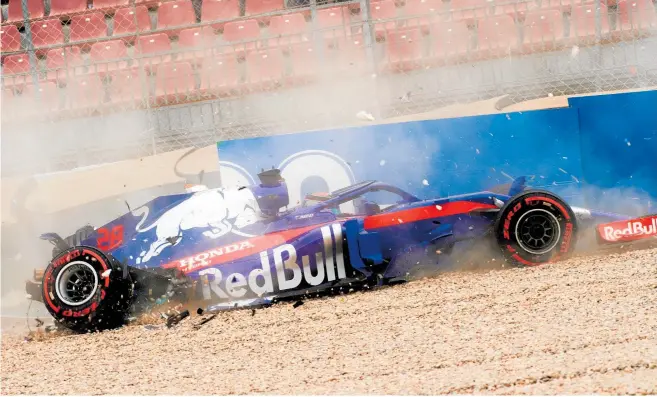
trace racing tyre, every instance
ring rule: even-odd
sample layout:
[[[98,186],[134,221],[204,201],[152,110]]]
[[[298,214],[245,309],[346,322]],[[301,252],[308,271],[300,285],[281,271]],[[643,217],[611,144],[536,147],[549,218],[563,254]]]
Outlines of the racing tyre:
[[[49,264],[45,270],[42,282],[42,298],[47,309],[57,322],[70,329],[81,332],[110,329],[123,325],[131,305],[133,296],[133,285],[130,274],[119,261],[93,247],[83,246],[75,246],[57,255]]]
[[[571,208],[559,197],[549,192],[541,190],[526,190],[509,199],[499,212],[494,226],[496,240],[506,260],[518,266],[535,266],[569,257],[574,247],[573,239],[576,234],[577,225],[575,215]]]

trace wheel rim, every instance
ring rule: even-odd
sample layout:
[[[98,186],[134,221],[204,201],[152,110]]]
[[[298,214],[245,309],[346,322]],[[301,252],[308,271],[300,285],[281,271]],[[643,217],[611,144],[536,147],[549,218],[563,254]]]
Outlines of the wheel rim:
[[[84,304],[92,298],[98,289],[98,276],[96,271],[89,263],[81,261],[75,261],[66,265],[58,274],[55,284],[56,293],[59,299],[65,304],[69,306],[79,306]]]
[[[515,233],[518,243],[523,250],[535,255],[542,255],[552,250],[558,244],[561,233],[561,230],[559,222],[555,215],[548,211],[543,209],[533,209],[522,215],[516,224]]]

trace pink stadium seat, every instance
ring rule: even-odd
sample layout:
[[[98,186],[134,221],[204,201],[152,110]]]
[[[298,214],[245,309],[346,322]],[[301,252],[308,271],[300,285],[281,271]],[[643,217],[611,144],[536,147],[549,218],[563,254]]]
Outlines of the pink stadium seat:
[[[103,77],[108,73],[112,73],[129,67],[127,58],[128,56],[126,45],[122,40],[113,40],[110,41],[95,43],[91,46],[90,57],[92,65],[90,65],[89,70],[90,73],[96,73]]]
[[[108,89],[110,103],[124,107],[135,107],[142,102],[144,98],[148,98],[150,95],[148,85],[148,78],[145,74],[140,76],[138,69],[125,69],[113,73]]]
[[[205,58],[212,57],[216,49],[216,37],[211,27],[208,26],[186,29],[185,29],[180,32],[178,42],[178,49],[186,51],[179,55],[184,59],[190,61],[193,65],[197,65],[203,62]]]
[[[423,55],[422,36],[422,31],[418,28],[412,28],[408,29],[403,29],[387,32],[386,43],[387,56],[384,64],[386,68],[394,72],[408,71],[419,68],[422,64]]]
[[[84,73],[83,65],[84,63],[81,54],[80,48],[76,46],[68,47],[52,49],[47,52],[46,64],[47,74],[47,80],[59,83],[66,83],[67,79]]]
[[[21,1],[12,0],[14,1],[9,1],[8,10],[8,17],[6,22],[23,22],[23,14],[22,10]],[[45,9],[43,0],[28,0],[28,12],[31,19],[43,18],[45,14]]]
[[[384,36],[387,31],[396,29],[396,23],[394,20],[397,16],[396,6],[394,0],[381,0],[383,1],[378,1],[371,4],[371,15],[375,31],[378,36]],[[391,21],[384,21],[389,20]]]
[[[316,15],[318,30],[320,28],[326,38],[340,38],[345,36],[346,28],[350,23],[350,13],[348,7],[335,7],[318,10]]]
[[[155,34],[139,37],[135,46],[135,55],[140,55],[138,62],[146,68],[150,72],[161,63],[166,63],[171,61],[171,54],[164,54],[171,51],[171,45],[168,37],[164,32]]]
[[[51,0],[50,12],[49,16],[53,16],[68,15],[73,14],[87,10],[87,0]]]
[[[93,0],[93,8],[100,10],[110,10],[118,8],[127,6],[130,4],[130,0]]]
[[[618,9],[617,26],[617,30],[619,30],[625,35],[635,35],[652,30],[657,29],[657,12],[654,6],[650,0],[620,0],[617,5]]]
[[[250,16],[254,16],[281,10],[285,10],[285,4],[284,0],[245,0],[245,15]],[[270,18],[264,17],[259,17],[255,18],[262,21],[266,21]]]
[[[204,97],[227,96],[240,91],[240,74],[236,57],[230,54],[218,56],[214,58],[206,60],[201,71],[201,92]]]
[[[57,19],[51,19],[47,20],[34,21],[36,22],[31,25],[32,33],[33,43],[36,48],[63,43],[64,41],[64,36],[61,22]],[[41,50],[40,54],[43,54]]]
[[[564,44],[565,36],[565,30],[563,18],[561,11],[557,9],[547,9],[541,10],[529,11],[526,15],[524,25],[524,51],[529,53],[535,51],[550,50]]]
[[[269,40],[270,46],[285,45],[302,42],[308,40],[309,31],[303,13],[293,13],[290,14],[275,16],[271,18],[269,28],[269,35],[273,38]]]
[[[238,53],[247,52],[253,50],[257,47],[257,40],[260,36],[260,30],[258,22],[254,19],[246,19],[248,20],[235,21],[226,23],[224,26],[223,36],[224,40],[234,45],[235,49]]]
[[[94,12],[85,14],[72,16],[71,18],[70,31],[70,35],[69,42],[83,41],[105,37],[107,34],[107,27],[103,13],[99,12]],[[84,44],[87,47],[91,44]]]
[[[151,30],[151,19],[147,8],[143,4],[135,7],[121,8],[115,11],[114,19],[113,36],[125,35],[130,34],[147,32]],[[134,35],[127,38],[123,38],[123,40],[134,41]]]
[[[303,83],[311,80],[318,76],[319,68],[319,62],[313,43],[298,43],[291,46],[290,51],[290,58],[292,66],[292,75],[290,81],[293,83]]]
[[[338,39],[338,45],[336,57],[338,62],[337,69],[341,71],[350,72],[359,72],[363,71],[366,65],[365,50],[363,38],[362,34],[358,34],[347,37]]]
[[[485,0],[451,0],[451,5],[450,10],[452,21],[466,20],[469,24],[472,23],[475,18],[485,17],[488,13],[489,3]]]
[[[178,1],[164,2],[159,6],[157,13],[157,29],[163,29],[196,24],[196,19],[193,6],[190,0],[176,0]],[[167,33],[170,36],[177,36],[180,30],[179,28],[174,30],[168,30]]]
[[[12,25],[2,25],[0,32],[1,48],[2,53],[7,52],[19,51],[21,47],[21,37],[19,32],[16,26]]]
[[[39,82],[38,95],[36,87],[32,84],[27,84],[23,89],[21,99],[29,101],[22,106],[24,107],[33,106],[33,109],[38,109],[38,113],[46,112],[48,113],[58,111],[60,106],[59,90],[54,82],[42,81],[44,82]]]
[[[222,21],[221,23],[213,24],[212,27],[216,29],[222,29],[225,23],[230,20],[238,18],[240,14],[239,0],[205,0],[202,2],[201,17],[201,22]]]
[[[2,76],[4,81],[3,85],[4,87],[17,86],[23,86],[27,81],[31,81],[30,70],[30,63],[28,55],[24,53],[24,54],[7,55],[3,61]]]
[[[104,104],[105,98],[104,88],[99,76],[91,74],[91,75],[77,77],[71,83],[67,85],[67,100],[68,108],[74,110],[87,110],[91,111],[99,109]]]
[[[575,42],[586,44],[594,43],[596,35],[596,12],[594,4],[587,4],[583,5],[572,7],[570,23],[570,39]],[[601,35],[607,35],[610,31],[608,19],[608,13],[607,8],[604,4],[600,4]]]
[[[406,20],[406,26],[422,26],[424,30],[437,19],[437,14],[444,9],[442,1],[438,0],[407,0],[404,9],[404,15],[411,18]]]
[[[284,59],[281,49],[266,49],[250,52],[246,57],[246,71],[248,87],[252,90],[273,89],[284,79]]]
[[[493,56],[504,56],[519,50],[519,35],[513,18],[507,14],[479,20],[477,32],[478,40],[478,55],[485,58]]]
[[[537,4],[532,0],[495,0],[495,15],[508,15],[518,20],[522,20],[525,16],[528,11],[538,8]]]
[[[170,63],[160,64],[157,69],[155,84],[155,103],[159,105],[180,103],[190,101],[195,94],[195,81],[193,69],[189,62]]]
[[[438,64],[450,63],[468,56],[470,45],[470,34],[466,22],[450,22],[432,25],[431,28],[431,34],[429,37],[431,50],[431,62]]]

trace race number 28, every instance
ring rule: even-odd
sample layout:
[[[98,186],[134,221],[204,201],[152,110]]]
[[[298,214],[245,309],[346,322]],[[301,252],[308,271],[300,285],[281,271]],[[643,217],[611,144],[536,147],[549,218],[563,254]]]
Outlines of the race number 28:
[[[123,243],[123,238],[124,230],[123,225],[115,225],[111,229],[105,228],[101,228],[97,230],[98,234],[97,240],[97,244],[98,248],[104,251],[108,251],[113,249],[119,246]]]

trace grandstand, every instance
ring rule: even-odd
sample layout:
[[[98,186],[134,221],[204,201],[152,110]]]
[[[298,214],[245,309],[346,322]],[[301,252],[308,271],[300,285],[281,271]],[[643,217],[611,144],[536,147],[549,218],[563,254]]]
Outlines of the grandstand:
[[[11,0],[2,10],[2,78],[3,142],[30,136],[40,140],[57,138],[47,136],[47,129],[73,131],[75,141],[99,132],[84,131],[90,120],[103,118],[109,135],[120,119],[133,116],[144,122],[142,136],[135,136],[135,145],[109,153],[93,143],[86,144],[87,154],[83,157],[59,146],[61,162],[42,165],[33,160],[16,163],[19,149],[10,162],[3,161],[3,174],[17,172],[19,165],[34,172],[60,170],[245,136],[341,126],[356,113],[356,106],[367,107],[380,118],[418,113],[457,101],[484,99],[506,93],[518,101],[544,96],[641,87],[657,84],[657,11],[652,0],[368,0],[343,2],[264,0]],[[345,93],[343,108],[331,108],[317,98],[318,89]],[[254,103],[260,108],[284,109],[277,114],[253,111]],[[24,18],[22,3],[27,4],[28,18]],[[366,94],[350,98],[355,90]]]

